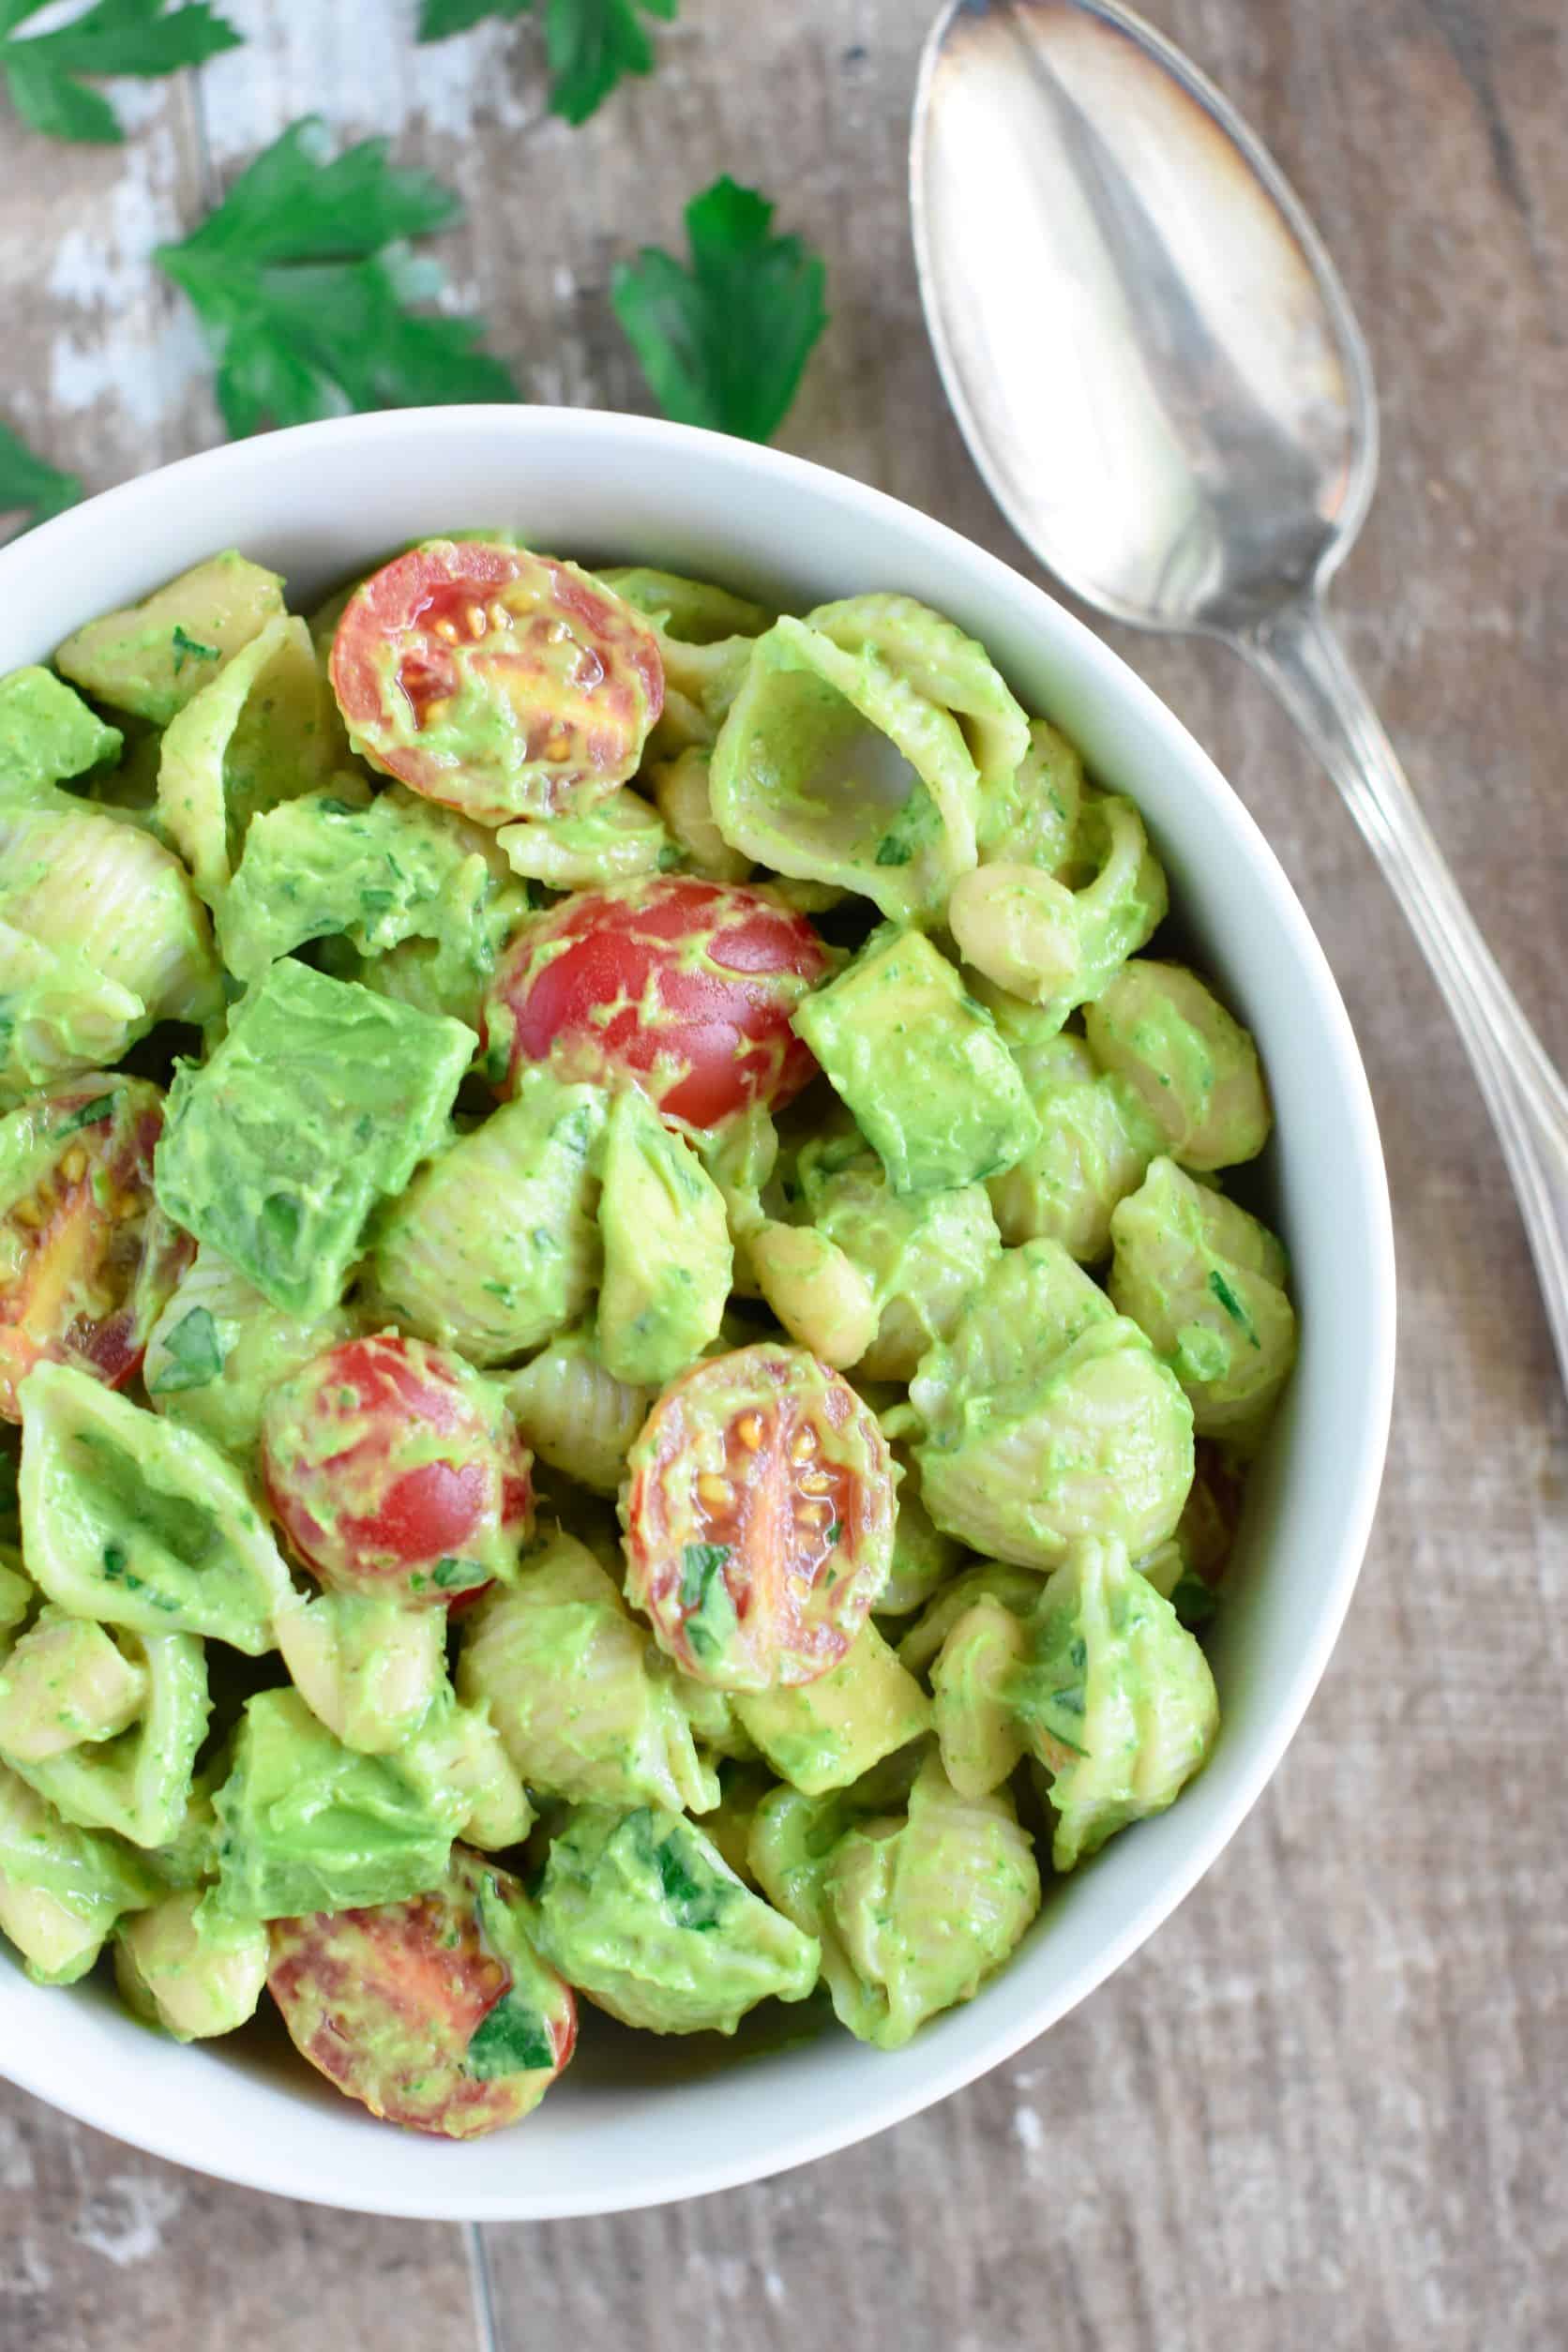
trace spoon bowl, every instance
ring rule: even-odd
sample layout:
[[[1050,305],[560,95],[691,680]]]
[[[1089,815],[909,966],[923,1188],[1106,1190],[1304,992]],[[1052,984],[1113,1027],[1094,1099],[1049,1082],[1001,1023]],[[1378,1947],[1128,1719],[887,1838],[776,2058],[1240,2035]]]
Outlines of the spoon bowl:
[[[1230,121],[1223,99],[1168,42],[1117,11],[1066,0],[954,0],[927,44],[912,155],[913,231],[933,339],[948,394],[993,492],[1046,564],[1118,619],[1164,629],[1229,631],[1251,625],[1332,570],[1354,536],[1371,497],[1377,464],[1377,413],[1369,359],[1344,291],[1304,210],[1260,145]]]
[[[1216,635],[1245,654],[1280,695],[1346,797],[1423,946],[1475,1067],[1518,1195],[1564,1380],[1568,1382],[1568,1096],[1474,924],[1375,713],[1328,626],[1320,597],[1364,517],[1377,475],[1377,406],[1369,358],[1345,291],[1307,215],[1266,151],[1220,94],[1172,45],[1113,0],[949,0],[926,46],[912,136],[912,217],[923,298],[941,376],[976,463],[1022,539],[1083,602],[1118,620],[1156,630]]]

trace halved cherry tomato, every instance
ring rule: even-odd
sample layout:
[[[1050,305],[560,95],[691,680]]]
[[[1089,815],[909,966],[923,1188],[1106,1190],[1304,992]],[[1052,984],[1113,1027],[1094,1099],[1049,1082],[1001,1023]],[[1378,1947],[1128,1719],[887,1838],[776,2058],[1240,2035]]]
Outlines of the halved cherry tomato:
[[[749,1691],[810,1682],[837,1666],[865,1623],[890,1573],[895,1516],[894,1477],[889,1448],[872,1413],[845,1380],[804,1349],[762,1343],[701,1364],[664,1392],[629,1451],[626,1596],[648,1615],[660,1646],[690,1675],[718,1688]]]
[[[483,1018],[493,1067],[505,1057],[509,1088],[520,1064],[547,1060],[565,1076],[601,1082],[634,1074],[667,1119],[707,1129],[756,1101],[776,1108],[795,1096],[816,1073],[815,1058],[789,1026],[792,1010],[830,969],[827,949],[806,918],[748,887],[671,875],[579,893],[523,927],[502,959]]]
[[[460,1359],[419,1340],[389,1332],[341,1343],[319,1356],[270,1393],[264,1413],[261,1463],[273,1509],[299,1554],[324,1585],[369,1593],[400,1592],[412,1602],[439,1606],[475,1591],[513,1568],[532,1518],[531,1457],[500,1401]]]
[[[655,634],[637,612],[574,565],[490,543],[432,541],[386,564],[354,593],[339,623],[330,665],[332,687],[355,746],[414,790],[488,823],[546,813],[607,793],[636,772],[645,737],[663,708],[663,668]]]
[[[514,2124],[532,2110],[571,2058],[578,2030],[574,1994],[534,1949],[526,1932],[523,1892],[516,1877],[464,1848],[454,1847],[446,1878],[438,1889],[402,1903],[273,1922],[269,1986],[296,2048],[329,2079],[380,2118],[426,2133],[463,2140]]]
[[[194,1252],[194,1244],[158,1211],[153,1195],[153,1153],[163,1124],[163,1095],[151,1082],[113,1074],[91,1074],[58,1082],[0,1123],[0,1415],[20,1422],[19,1386],[39,1360],[67,1363],[117,1388],[138,1370],[153,1325]]]

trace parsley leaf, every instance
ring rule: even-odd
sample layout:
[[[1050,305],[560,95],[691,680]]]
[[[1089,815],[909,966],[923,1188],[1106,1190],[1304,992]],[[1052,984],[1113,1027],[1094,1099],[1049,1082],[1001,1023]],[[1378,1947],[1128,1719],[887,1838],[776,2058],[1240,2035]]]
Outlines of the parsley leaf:
[[[332,159],[323,123],[309,116],[291,126],[237,180],[223,202],[184,243],[157,248],[156,261],[190,298],[216,355],[218,400],[231,434],[242,436],[266,424],[289,425],[348,410],[516,400],[517,388],[503,362],[476,349],[484,322],[418,314],[407,306],[435,301],[445,286],[440,266],[409,253],[405,240],[448,226],[461,216],[458,198],[428,173],[391,167],[385,140],[367,140]]]
[[[489,17],[515,21],[532,8],[534,0],[424,0],[416,38],[423,44],[437,42],[473,29]]]
[[[77,476],[57,470],[34,455],[20,439],[0,423],[0,516],[21,514],[23,529],[43,520],[76,503],[82,495],[81,483]]]
[[[519,2073],[552,2070],[556,2061],[554,2045],[544,2018],[510,1992],[480,2022],[466,2048],[463,2069],[470,2076],[482,2081],[506,2077]]]
[[[158,1395],[176,1394],[208,1385],[220,1375],[226,1359],[215,1320],[208,1308],[199,1306],[191,1308],[167,1334],[164,1344],[169,1362],[148,1392]]]
[[[689,270],[660,249],[644,248],[635,261],[619,264],[611,279],[611,302],[661,409],[675,420],[763,442],[776,430],[795,395],[808,354],[826,324],[824,264],[798,237],[770,235],[774,205],[761,195],[723,176],[689,204],[685,215],[692,263]]]
[[[637,8],[665,21],[674,20],[679,0],[546,0],[546,48],[551,73],[550,110],[575,127],[588,120],[625,75],[645,76],[654,70],[655,53]]]
[[[83,85],[76,76],[161,77],[241,45],[241,35],[204,0],[187,0],[168,10],[163,0],[98,0],[83,14],[53,31],[14,39],[15,29],[45,6],[45,0],[0,0],[0,68],[18,114],[36,130],[65,139],[111,144],[122,141],[124,132],[107,98]]]
[[[551,75],[550,110],[575,127],[589,119],[626,75],[645,76],[655,69],[655,52],[638,11],[668,22],[675,19],[680,0],[545,0],[544,28],[547,55]],[[533,0],[425,0],[417,36],[421,42],[433,42],[467,31],[491,16],[514,22],[533,8]]]

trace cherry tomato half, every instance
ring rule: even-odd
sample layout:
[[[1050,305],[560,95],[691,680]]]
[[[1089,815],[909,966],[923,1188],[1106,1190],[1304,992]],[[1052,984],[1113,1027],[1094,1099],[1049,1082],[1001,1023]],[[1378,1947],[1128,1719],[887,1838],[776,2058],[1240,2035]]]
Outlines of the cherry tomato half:
[[[436,1606],[471,1593],[514,1567],[532,1515],[531,1459],[504,1407],[460,1360],[424,1342],[390,1332],[338,1344],[271,1392],[263,1413],[262,1466],[273,1510],[297,1551],[322,1582],[337,1589],[402,1596]]]
[[[830,967],[827,950],[806,918],[747,887],[669,875],[577,894],[523,927],[502,959],[484,1015],[486,1042],[497,1061],[505,1054],[509,1085],[521,1063],[548,1060],[566,1077],[600,1081],[635,1074],[665,1117],[694,1128],[709,1128],[757,1101],[776,1108],[795,1096],[816,1073],[816,1060],[790,1028],[791,1014]]]
[[[152,1083],[113,1074],[93,1074],[59,1082],[0,1123],[0,1413],[20,1422],[19,1386],[38,1360],[68,1363],[118,1388],[139,1368],[150,1332],[195,1248],[157,1209],[152,1189],[153,1156],[163,1121],[163,1095]]]
[[[837,1666],[865,1622],[890,1573],[895,1516],[894,1477],[888,1445],[872,1413],[844,1380],[803,1349],[762,1343],[701,1364],[663,1393],[629,1452],[626,1507],[627,1597],[649,1616],[658,1643],[686,1673],[718,1688],[749,1691],[810,1682]]]
[[[294,2045],[322,2073],[380,2118],[426,2133],[463,2140],[514,2124],[532,2110],[571,2058],[577,2033],[576,2003],[570,1990],[535,1951],[526,1933],[523,1892],[514,1877],[462,1847],[454,1847],[446,1878],[438,1889],[402,1903],[273,1922],[269,1986]]]
[[[547,813],[607,793],[635,773],[645,737],[663,708],[663,671],[656,638],[640,615],[574,565],[494,543],[434,541],[395,559],[369,578],[352,596],[339,624],[329,666],[333,689],[355,746],[415,791],[486,823]]]

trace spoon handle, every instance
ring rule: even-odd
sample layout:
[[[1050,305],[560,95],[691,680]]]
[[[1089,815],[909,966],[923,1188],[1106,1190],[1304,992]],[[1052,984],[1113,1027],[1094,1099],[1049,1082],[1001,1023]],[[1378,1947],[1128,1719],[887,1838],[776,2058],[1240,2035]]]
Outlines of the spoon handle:
[[[1380,862],[1438,981],[1468,1051],[1502,1146],[1530,1240],[1564,1383],[1568,1386],[1568,1094],[1475,924],[1384,731],[1316,596],[1287,607],[1275,619],[1236,641],[1275,690],[1328,769]]]

